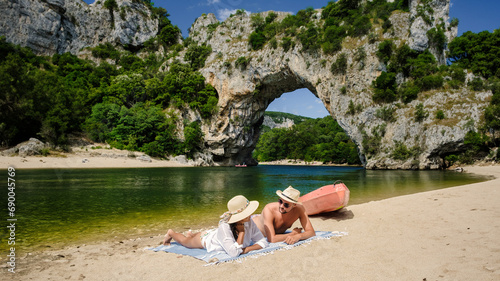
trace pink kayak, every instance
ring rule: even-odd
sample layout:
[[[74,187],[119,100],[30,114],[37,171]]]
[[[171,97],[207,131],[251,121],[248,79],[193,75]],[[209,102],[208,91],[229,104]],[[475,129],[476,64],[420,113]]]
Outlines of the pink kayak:
[[[346,206],[347,206],[349,200],[350,192],[346,185],[342,181],[337,181],[333,184],[324,186],[304,195],[299,198],[305,208],[308,215],[312,215],[322,213],[338,210]]]

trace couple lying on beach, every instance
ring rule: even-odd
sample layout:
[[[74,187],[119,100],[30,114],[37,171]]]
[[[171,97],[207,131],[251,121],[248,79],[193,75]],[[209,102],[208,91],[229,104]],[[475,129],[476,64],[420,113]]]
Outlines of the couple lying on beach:
[[[267,204],[260,214],[251,215],[255,212],[259,205],[259,201],[250,201],[242,195],[238,195],[234,197],[227,203],[228,209],[221,217],[218,228],[196,233],[189,232],[185,235],[169,229],[163,242],[164,245],[169,245],[172,239],[184,246],[188,248],[192,248],[205,249],[209,252],[216,251],[224,251],[232,257],[234,257],[256,250],[267,247],[269,242],[273,243],[282,241],[288,244],[293,244],[301,240],[308,239],[316,234],[302,204],[298,200],[300,196],[299,191],[290,186],[283,191],[279,190],[275,193],[280,197],[279,201]],[[294,228],[291,232],[285,233],[293,224],[299,218],[302,228]]]

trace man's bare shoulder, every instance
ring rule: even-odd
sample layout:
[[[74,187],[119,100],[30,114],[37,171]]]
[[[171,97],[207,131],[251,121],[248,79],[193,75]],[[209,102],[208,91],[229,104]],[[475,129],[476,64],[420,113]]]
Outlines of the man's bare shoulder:
[[[300,214],[306,214],[306,211],[304,206],[300,204],[297,204],[295,208],[293,209],[297,209]]]
[[[279,214],[279,208],[280,206],[278,202],[270,202],[272,203],[268,203],[262,210],[262,215],[264,215],[264,219],[270,219],[274,220]]]
[[[278,211],[279,207],[279,203],[277,202],[273,202],[266,204],[266,205],[263,209],[262,214],[273,214]]]

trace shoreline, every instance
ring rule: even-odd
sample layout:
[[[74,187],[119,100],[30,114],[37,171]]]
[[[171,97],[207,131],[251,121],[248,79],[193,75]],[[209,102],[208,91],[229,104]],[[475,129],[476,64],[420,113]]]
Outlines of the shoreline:
[[[259,162],[259,165],[274,165],[295,166],[325,166],[344,167],[364,167],[361,165],[339,164],[323,164],[322,162],[316,161],[308,162],[303,160],[297,159],[284,159],[280,160],[271,161],[263,162]]]
[[[141,152],[122,150],[114,148],[103,148],[97,144],[80,147],[72,147],[70,152],[59,152],[54,155],[44,156],[40,155],[23,157],[18,155],[12,156],[5,156],[0,154],[0,169],[6,169],[10,166],[19,169],[64,169],[69,168],[73,169],[86,168],[142,168],[165,167],[192,167],[195,165],[184,158],[173,158],[179,160],[161,160],[150,157]],[[102,145],[105,147],[108,145]]]
[[[236,271],[240,279],[261,280],[263,276],[275,279],[331,279],[333,275],[337,280],[498,280],[500,276],[500,208],[500,165],[488,166],[464,166],[466,172],[496,177],[489,181],[408,195],[349,206],[338,212],[311,217],[311,221],[316,230],[349,232],[347,236],[318,241],[286,251],[278,251],[273,254],[254,259],[249,258],[239,263],[229,263],[204,267],[205,263],[190,257],[144,250],[158,244],[164,233],[143,237],[112,241],[97,241],[91,244],[28,253],[18,258],[16,277],[26,280],[125,280],[164,280],[166,276],[173,280],[186,280],[191,279],[218,280],[232,277]],[[7,270],[4,262],[1,270]]]
[[[46,156],[41,155],[29,156],[21,156],[15,155],[11,156],[7,156],[0,154],[0,169],[8,169],[8,167],[13,167],[17,169],[69,169],[92,168],[143,168],[166,167],[196,167],[195,163],[182,156],[173,158],[172,160],[162,160],[150,157],[141,152],[133,151],[121,150],[114,148],[95,148],[95,145],[89,145],[85,147],[73,147],[71,152],[59,152]],[[334,164],[325,164],[316,161],[308,162],[297,159],[286,159],[274,161],[264,162],[259,162],[258,165],[276,165],[299,166],[362,167],[362,165]]]

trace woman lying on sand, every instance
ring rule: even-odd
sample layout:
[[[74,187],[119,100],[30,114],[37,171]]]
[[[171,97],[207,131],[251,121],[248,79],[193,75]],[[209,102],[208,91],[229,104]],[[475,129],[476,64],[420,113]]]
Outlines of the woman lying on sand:
[[[234,257],[256,250],[267,247],[268,243],[266,239],[250,217],[259,206],[259,201],[248,201],[243,195],[239,195],[232,198],[227,205],[229,211],[225,212],[221,217],[218,228],[213,229],[196,233],[189,232],[185,235],[169,229],[163,242],[164,245],[169,245],[172,239],[184,246],[188,248],[192,248],[205,249],[209,252],[216,251],[224,251],[232,257]]]

